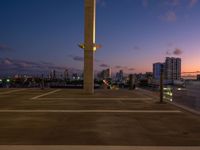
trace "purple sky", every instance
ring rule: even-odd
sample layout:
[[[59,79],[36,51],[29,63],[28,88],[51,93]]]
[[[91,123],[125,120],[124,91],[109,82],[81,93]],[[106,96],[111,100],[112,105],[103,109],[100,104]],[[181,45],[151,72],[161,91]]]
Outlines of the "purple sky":
[[[141,72],[152,71],[152,63],[157,62],[163,62],[167,56],[172,57],[182,57],[183,72],[195,72],[200,71],[200,21],[199,17],[200,11],[200,1],[196,0],[103,0],[97,0],[97,30],[96,37],[97,43],[104,46],[96,52],[95,69],[100,70],[111,67],[116,71],[122,69],[126,72],[137,73]],[[0,66],[1,72],[22,72],[22,70],[26,72],[31,72],[43,70],[47,71],[54,68],[60,70],[66,68],[82,70],[83,66],[83,51],[76,45],[83,42],[84,16],[84,0],[1,0],[0,3]]]

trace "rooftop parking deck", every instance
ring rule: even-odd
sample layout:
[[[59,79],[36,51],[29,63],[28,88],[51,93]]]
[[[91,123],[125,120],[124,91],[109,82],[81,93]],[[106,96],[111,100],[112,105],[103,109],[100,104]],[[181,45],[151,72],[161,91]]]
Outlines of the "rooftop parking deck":
[[[200,146],[200,117],[191,113],[185,111],[170,104],[158,104],[158,96],[155,94],[146,92],[140,89],[132,91],[126,90],[96,90],[94,95],[86,95],[80,90],[58,89],[47,89],[43,90],[37,89],[0,89],[0,145],[53,145],[100,146]]]

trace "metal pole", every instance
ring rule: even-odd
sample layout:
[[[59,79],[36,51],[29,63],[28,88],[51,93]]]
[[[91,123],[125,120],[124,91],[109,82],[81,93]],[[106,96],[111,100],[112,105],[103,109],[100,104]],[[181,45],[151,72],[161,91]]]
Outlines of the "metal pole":
[[[164,69],[162,65],[160,73],[160,103],[163,103],[163,83],[164,73]]]

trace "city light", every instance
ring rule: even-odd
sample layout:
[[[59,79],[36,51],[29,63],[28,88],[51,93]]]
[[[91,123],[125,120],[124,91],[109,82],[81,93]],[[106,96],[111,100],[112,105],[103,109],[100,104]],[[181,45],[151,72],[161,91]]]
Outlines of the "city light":
[[[180,91],[183,89],[181,88],[176,89],[179,91]]]
[[[7,79],[6,82],[9,83],[10,81],[10,79]]]
[[[97,51],[95,50],[102,48],[102,45],[96,44],[94,44],[93,47],[93,51]],[[85,45],[83,44],[78,44],[78,45],[81,49],[85,49]]]
[[[173,99],[165,96],[163,97],[166,101],[167,100],[171,102],[173,101]]]
[[[2,82],[2,79],[0,79],[0,82]]]

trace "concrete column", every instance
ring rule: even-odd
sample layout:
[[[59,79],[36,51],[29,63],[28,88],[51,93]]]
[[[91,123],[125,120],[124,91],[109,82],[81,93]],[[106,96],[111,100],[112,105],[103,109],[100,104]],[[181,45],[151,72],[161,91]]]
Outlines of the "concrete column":
[[[94,52],[95,48],[94,47],[95,43],[95,39],[96,13],[96,0],[85,0],[85,31],[84,48],[84,89],[85,93],[89,94],[93,94],[94,92]]]

